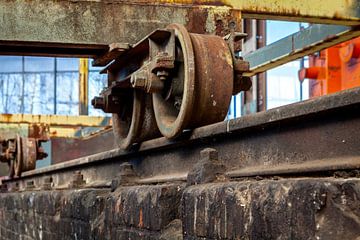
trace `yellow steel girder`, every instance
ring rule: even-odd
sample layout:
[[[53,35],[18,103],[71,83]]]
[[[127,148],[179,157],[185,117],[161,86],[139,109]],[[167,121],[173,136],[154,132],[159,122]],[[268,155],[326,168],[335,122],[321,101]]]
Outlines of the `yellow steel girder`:
[[[360,25],[360,2],[357,0],[317,0],[313,1],[299,0],[132,0],[131,4],[158,4],[169,5],[167,4],[190,6],[216,6],[214,7],[225,6],[232,9],[241,11],[243,18],[270,19],[275,20],[287,20],[305,22],[324,23],[328,23],[346,25]],[[124,0],[120,2],[130,2],[125,0]]]
[[[88,115],[88,76],[89,60],[86,58],[81,58],[79,61],[79,115]]]
[[[34,124],[45,124],[51,126],[74,127],[102,127],[110,125],[111,121],[109,117],[101,117],[79,116],[55,115],[42,115],[20,114],[0,114],[0,123],[14,123],[21,124],[19,123]]]

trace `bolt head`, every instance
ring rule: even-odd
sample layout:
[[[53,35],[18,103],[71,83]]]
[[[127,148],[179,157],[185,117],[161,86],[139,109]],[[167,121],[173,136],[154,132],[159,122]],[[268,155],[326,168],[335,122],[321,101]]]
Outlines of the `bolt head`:
[[[146,78],[142,75],[144,74],[136,73],[131,76],[130,81],[133,87],[136,88],[144,88],[146,84]]]
[[[218,160],[218,151],[216,149],[210,148],[207,148],[203,149],[200,153],[201,159],[212,161],[214,161]]]
[[[94,97],[91,102],[91,104],[92,104],[94,108],[99,109],[103,109],[105,105],[105,101],[103,97]]]

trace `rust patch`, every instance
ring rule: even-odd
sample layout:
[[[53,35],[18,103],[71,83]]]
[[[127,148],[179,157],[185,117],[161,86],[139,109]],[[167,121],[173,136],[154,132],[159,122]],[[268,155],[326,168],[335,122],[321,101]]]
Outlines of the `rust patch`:
[[[32,138],[43,139],[48,139],[50,131],[49,126],[50,125],[44,124],[30,124],[28,130],[28,137]]]
[[[187,30],[192,33],[197,33],[201,34],[202,33],[206,33],[206,23],[208,15],[207,9],[201,8],[195,8],[188,12],[188,13],[187,17],[188,21],[185,27],[186,27]]]
[[[143,213],[141,208],[140,207],[139,216],[139,222],[138,226],[139,228],[143,228],[144,224],[143,223]]]

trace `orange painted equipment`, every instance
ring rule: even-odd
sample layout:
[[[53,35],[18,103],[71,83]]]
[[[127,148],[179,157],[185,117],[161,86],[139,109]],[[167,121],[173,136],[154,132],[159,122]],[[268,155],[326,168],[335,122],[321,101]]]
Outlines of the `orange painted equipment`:
[[[301,69],[299,72],[299,78],[301,82],[305,79],[309,79],[309,97],[313,97],[320,96],[343,90],[360,86],[360,38],[351,40],[335,46],[322,51],[316,54],[309,56],[309,67]]]

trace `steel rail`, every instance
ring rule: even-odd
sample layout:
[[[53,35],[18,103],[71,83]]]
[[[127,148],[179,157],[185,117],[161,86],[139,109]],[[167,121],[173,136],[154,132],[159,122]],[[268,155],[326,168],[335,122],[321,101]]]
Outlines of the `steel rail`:
[[[54,187],[66,187],[74,172],[80,170],[88,186],[103,185],[109,185],[113,180],[118,178],[121,171],[121,163],[130,162],[139,177],[138,183],[150,183],[174,180],[185,180],[187,174],[199,160],[200,151],[205,148],[210,147],[218,150],[219,158],[227,167],[227,177],[243,177],[294,174],[298,175],[317,172],[330,172],[356,169],[360,169],[360,142],[357,137],[360,130],[360,88],[349,90],[243,117],[199,128],[188,132],[183,138],[176,141],[170,141],[164,138],[159,138],[144,142],[132,151],[128,152],[119,149],[115,149],[23,173],[22,178],[3,181],[9,184],[19,183],[20,187],[25,187],[27,181],[32,180],[39,186],[44,176],[53,178]]]

